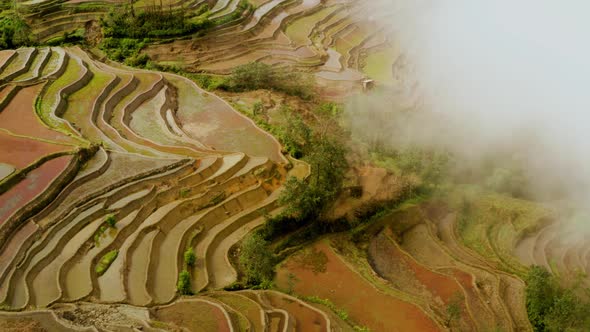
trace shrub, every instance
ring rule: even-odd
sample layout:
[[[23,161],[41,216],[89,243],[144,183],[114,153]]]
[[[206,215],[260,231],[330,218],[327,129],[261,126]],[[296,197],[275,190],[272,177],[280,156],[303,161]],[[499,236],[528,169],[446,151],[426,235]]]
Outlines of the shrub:
[[[182,295],[192,295],[193,293],[191,287],[191,279],[190,274],[187,270],[183,270],[179,275],[178,283],[177,284],[177,288],[178,292]]]
[[[108,226],[112,228],[114,228],[116,225],[116,218],[111,214],[110,214],[106,216],[105,221]]]
[[[188,188],[181,188],[179,192],[179,196],[182,198],[187,198],[190,193],[190,189]]]
[[[118,254],[118,249],[116,249],[109,252],[103,256],[97,265],[95,269],[96,273],[100,276],[104,274],[108,269],[114,260],[117,258]]]
[[[103,18],[101,18],[101,25],[103,29],[103,33],[105,37],[141,39],[148,37],[153,37],[157,38],[184,35],[192,33],[210,28],[213,24],[207,17],[208,13],[202,13],[201,16],[189,21],[188,18],[183,11],[165,10],[157,6],[151,6],[137,13],[134,12],[133,7],[119,8],[111,11]]]
[[[125,60],[125,64],[135,67],[145,67],[150,59],[148,55],[146,54],[139,54],[128,58]]]
[[[526,306],[528,315],[534,330],[538,332],[551,331],[588,331],[590,328],[590,318],[587,314],[590,310],[590,304],[582,298],[576,295],[577,286],[571,289],[562,289],[557,281],[545,268],[538,266],[533,266],[528,273],[526,280]]]
[[[194,266],[196,259],[195,253],[193,247],[189,247],[184,253],[184,260],[187,266],[191,267]]]
[[[227,15],[222,16],[214,20],[214,25],[222,25],[233,21],[238,19],[242,17],[247,10],[249,10],[253,9],[253,6],[246,0],[240,0],[236,9],[231,13]]]

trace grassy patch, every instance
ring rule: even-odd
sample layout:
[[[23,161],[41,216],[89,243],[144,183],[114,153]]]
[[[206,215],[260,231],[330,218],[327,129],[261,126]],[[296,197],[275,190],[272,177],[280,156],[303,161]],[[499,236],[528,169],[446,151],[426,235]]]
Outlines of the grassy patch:
[[[490,261],[498,263],[500,267],[510,272],[522,274],[527,271],[512,255],[512,250],[521,236],[540,227],[545,219],[551,216],[551,211],[537,203],[500,194],[487,192],[476,186],[458,186],[455,190],[451,191],[448,198],[451,207],[458,212],[457,219],[457,232],[464,244]]]
[[[108,269],[114,260],[117,258],[118,254],[118,249],[114,249],[103,256],[97,265],[95,269],[95,272],[100,276],[102,276]]]
[[[371,331],[367,327],[356,325],[349,317],[348,313],[344,310],[336,306],[332,301],[315,296],[308,296],[306,297],[301,297],[302,300],[312,303],[319,304],[328,308],[334,312],[338,317],[349,324],[353,327],[355,331],[366,332]]]

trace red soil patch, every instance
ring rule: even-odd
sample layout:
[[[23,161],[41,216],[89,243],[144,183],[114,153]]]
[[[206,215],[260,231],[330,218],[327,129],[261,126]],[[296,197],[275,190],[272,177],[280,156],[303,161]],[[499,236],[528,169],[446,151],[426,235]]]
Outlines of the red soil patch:
[[[31,201],[35,197],[46,189],[50,184],[60,173],[64,171],[73,156],[67,155],[61,157],[55,158],[46,162],[36,169],[28,173],[25,179],[21,181],[6,192],[0,196],[0,224],[4,222],[7,218],[20,208]]]
[[[36,160],[46,155],[58,152],[71,150],[71,146],[67,146],[48,143],[28,138],[18,137],[10,135],[4,132],[0,131],[0,150],[2,153],[0,156],[0,162],[14,166],[16,168],[22,168],[32,163]]]
[[[37,84],[37,85],[26,87],[22,89],[15,95],[6,108],[0,111],[0,127],[18,135],[34,137],[66,143],[74,143],[73,139],[66,135],[50,129],[42,124],[41,120],[35,115],[34,104],[37,97],[44,84]]]
[[[297,255],[291,257],[280,268],[277,275],[277,284],[283,288],[288,288],[289,273],[294,274],[296,282],[293,289],[296,293],[306,296],[316,296],[330,300],[338,307],[346,310],[352,319],[359,324],[364,325],[374,331],[440,331],[439,327],[423,312],[417,307],[412,304],[405,302],[380,292],[347,266],[326,243],[320,242],[313,246],[317,252],[314,256],[324,255],[327,259],[324,266],[320,269],[311,269],[306,265],[297,260]]]
[[[462,290],[455,280],[447,276],[429,270],[418,263],[400,250],[398,246],[393,243],[391,239],[391,231],[388,227],[382,235],[387,242],[383,243],[374,243],[379,246],[373,252],[386,258],[390,266],[382,266],[386,274],[399,270],[406,270],[410,272],[413,278],[427,289],[433,296],[438,297],[446,304],[450,303],[454,296],[461,295]]]
[[[395,287],[405,292],[426,300],[441,320],[447,320],[446,307],[451,304],[459,305],[461,309],[460,321],[455,320],[453,325],[458,324],[458,330],[466,331],[477,330],[476,325],[468,311],[465,298],[466,294],[460,286],[457,280],[451,276],[432,271],[414,260],[411,256],[405,254],[393,240],[391,230],[388,228],[378,235],[370,242],[369,252],[374,270],[384,278],[392,282]]]
[[[173,324],[179,327],[187,329],[195,332],[199,331],[208,332],[218,331],[219,332],[228,332],[231,330],[226,317],[220,309],[215,306],[203,301],[182,301],[169,306],[157,308],[151,311],[155,320]]]

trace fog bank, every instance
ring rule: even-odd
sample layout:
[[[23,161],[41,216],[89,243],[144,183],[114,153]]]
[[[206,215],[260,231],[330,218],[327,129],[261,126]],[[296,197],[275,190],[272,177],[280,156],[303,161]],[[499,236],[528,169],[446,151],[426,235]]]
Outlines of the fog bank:
[[[569,194],[585,203],[590,196],[590,90],[590,47],[588,42],[590,2],[578,0],[563,2],[547,0],[495,1],[451,0],[391,0],[370,2],[375,8],[375,19],[390,30],[391,42],[399,45],[403,57],[398,59],[394,74],[402,78],[388,91],[360,97],[351,102],[348,111],[354,118],[352,130],[380,137],[393,146],[408,144],[448,149],[470,161],[493,156],[510,160],[517,158],[539,190],[547,190],[554,186],[564,186]]]

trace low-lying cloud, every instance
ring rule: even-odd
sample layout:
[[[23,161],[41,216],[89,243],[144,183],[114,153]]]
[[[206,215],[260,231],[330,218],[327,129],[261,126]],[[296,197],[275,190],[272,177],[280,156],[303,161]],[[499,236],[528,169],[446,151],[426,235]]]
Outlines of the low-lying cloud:
[[[403,83],[394,84],[391,91],[360,97],[350,103],[353,130],[384,138],[387,143],[396,146],[407,144],[446,148],[470,160],[493,157],[511,159],[518,157],[538,191],[557,186],[567,188],[568,196],[580,198],[583,203],[590,195],[590,46],[588,42],[590,2],[579,0],[563,2],[550,0],[490,1],[456,0],[391,0],[373,2],[377,13],[390,13],[371,17],[389,29],[392,43],[398,44],[403,58],[397,61],[408,65],[396,67],[396,75],[401,76]]]

